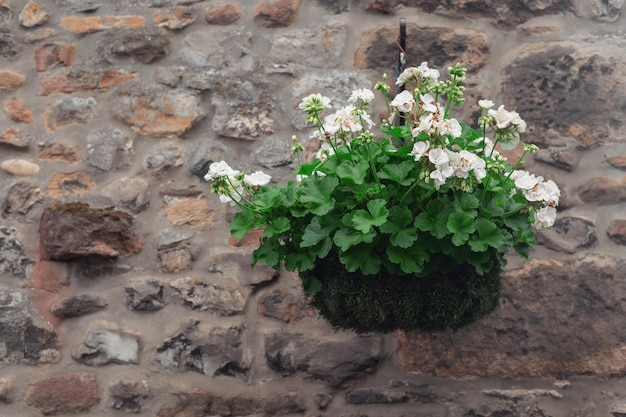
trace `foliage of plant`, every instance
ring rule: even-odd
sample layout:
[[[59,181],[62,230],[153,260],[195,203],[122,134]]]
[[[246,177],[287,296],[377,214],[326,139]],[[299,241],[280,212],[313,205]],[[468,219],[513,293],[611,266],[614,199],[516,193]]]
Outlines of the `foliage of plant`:
[[[479,276],[493,269],[495,263],[505,264],[504,254],[511,248],[526,259],[536,241],[532,227],[549,227],[554,223],[560,191],[555,183],[520,169],[524,155],[537,150],[536,146],[523,144],[523,154],[516,163],[511,164],[497,151],[497,145],[504,150],[516,148],[526,125],[517,113],[501,106],[496,110],[490,100],[479,100],[482,114],[474,128],[452,116],[454,109],[462,104],[466,69],[458,65],[448,68],[449,78],[441,82],[439,72],[423,63],[418,67],[407,68],[396,80],[396,87],[405,89],[390,101],[387,97],[390,90],[385,78],[374,86],[384,97],[390,116],[380,124],[380,133],[373,134],[374,123],[367,112],[375,94],[369,89],[355,90],[349,99],[349,105],[323,116],[330,108],[330,99],[318,94],[305,97],[299,106],[307,115],[307,123],[316,126],[321,146],[315,158],[299,164],[296,179],[280,184],[270,184],[271,178],[261,171],[245,174],[231,168],[223,161],[213,163],[205,177],[222,200],[241,207],[231,223],[231,234],[239,239],[252,229],[263,229],[263,237],[253,256],[255,262],[262,262],[278,269],[282,263],[288,271],[313,271],[317,261],[334,252],[347,271],[369,276],[381,272],[425,276],[435,271],[450,270],[459,265],[470,264]],[[321,289],[321,282],[312,274],[303,273],[304,291],[313,295]],[[293,151],[299,158],[304,149],[294,136]]]

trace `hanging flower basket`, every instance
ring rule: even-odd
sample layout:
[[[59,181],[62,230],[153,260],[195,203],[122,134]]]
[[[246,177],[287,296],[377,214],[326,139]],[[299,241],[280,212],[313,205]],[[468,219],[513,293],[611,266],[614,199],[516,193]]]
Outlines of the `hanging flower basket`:
[[[524,144],[521,158],[512,165],[497,150],[517,147],[526,125],[519,115],[487,100],[478,101],[483,114],[471,126],[452,116],[455,108],[464,102],[462,86],[467,71],[459,65],[448,68],[448,80],[440,81],[440,72],[425,64],[405,69],[394,83],[406,89],[388,101],[389,86],[384,78],[374,88],[382,93],[391,117],[380,122],[380,133],[372,133],[375,124],[367,112],[375,94],[369,89],[354,90],[346,106],[333,111],[329,99],[317,93],[304,98],[299,107],[307,114],[307,123],[315,126],[320,149],[312,161],[299,161],[304,148],[294,136],[293,152],[300,163],[294,180],[272,185],[270,176],[260,171],[248,174],[234,170],[224,161],[213,163],[205,177],[221,200],[241,207],[231,223],[231,234],[239,239],[252,229],[264,229],[260,245],[254,252],[253,261],[298,272],[309,301],[334,327],[362,332],[389,332],[397,329],[435,331],[461,328],[487,315],[497,307],[501,291],[501,273],[509,248],[525,258],[536,241],[533,229],[552,226],[560,193],[556,184],[521,169],[525,153],[537,151],[537,146]]]

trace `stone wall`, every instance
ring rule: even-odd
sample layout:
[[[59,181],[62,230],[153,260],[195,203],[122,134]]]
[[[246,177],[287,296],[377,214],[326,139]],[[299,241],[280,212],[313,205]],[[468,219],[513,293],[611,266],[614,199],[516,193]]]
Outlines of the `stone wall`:
[[[0,0],[0,320],[0,416],[22,417],[45,415],[196,417],[215,416],[455,416],[558,416],[626,416],[626,251],[626,84],[626,39],[622,0],[235,0],[231,2],[208,0]],[[227,220],[233,213],[212,194],[202,178],[210,161],[225,159],[240,168],[264,170],[285,179],[293,166],[290,149],[293,133],[305,141],[309,133],[295,107],[303,96],[318,91],[341,103],[353,88],[372,87],[383,72],[394,74],[399,17],[408,19],[407,65],[427,61],[437,69],[460,61],[469,68],[465,117],[477,113],[476,99],[489,98],[519,111],[530,127],[523,140],[543,147],[527,164],[530,171],[554,179],[564,192],[555,228],[541,233],[530,263],[511,257],[501,306],[493,316],[457,333],[429,334],[358,335],[333,331],[306,306],[294,276],[260,267],[249,270],[251,242],[230,240]]]

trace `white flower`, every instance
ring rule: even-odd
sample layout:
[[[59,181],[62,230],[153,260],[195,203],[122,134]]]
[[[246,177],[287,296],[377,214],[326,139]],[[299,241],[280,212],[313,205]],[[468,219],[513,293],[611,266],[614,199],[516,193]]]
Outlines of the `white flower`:
[[[486,176],[486,165],[485,161],[473,153],[466,150],[461,150],[458,154],[458,162],[454,165],[457,169],[456,170],[455,175],[460,178],[466,178],[469,176],[469,172],[473,172],[476,178],[480,180]]]
[[[537,229],[546,228],[550,227],[555,223],[556,217],[557,212],[555,207],[550,206],[542,207],[534,212],[534,224]]]
[[[416,137],[422,132],[429,133],[433,126],[434,118],[433,113],[428,113],[420,117],[419,121],[419,125],[412,129],[412,137]]]
[[[494,102],[490,100],[484,99],[483,100],[479,100],[478,103],[479,107],[484,110],[492,108],[494,106]]]
[[[511,134],[508,141],[504,142],[504,141],[499,142],[500,146],[503,150],[512,150],[516,147],[520,140],[520,138],[518,134]]]
[[[417,141],[413,146],[413,147],[409,155],[414,157],[415,161],[418,161],[428,150],[430,145],[429,141]]]
[[[318,94],[311,94],[303,99],[299,105],[299,109],[306,111],[313,109],[317,110],[319,112],[329,107],[330,103],[330,98],[320,95],[322,94],[316,93]]]
[[[505,129],[512,125],[515,126],[515,130],[520,133],[525,132],[526,126],[525,121],[521,118],[517,112],[513,111],[508,111],[504,109],[504,105],[500,105],[496,111],[492,109],[488,110],[488,114],[493,117],[496,123],[496,127],[499,129]]]
[[[374,93],[368,89],[357,89],[352,92],[348,102],[358,105],[360,101],[364,104],[368,104],[375,99]]]
[[[328,143],[324,142],[321,146],[319,150],[317,151],[316,156],[320,161],[325,162],[328,158],[329,156],[334,155],[335,152],[333,147]]]
[[[422,109],[428,112],[433,113],[437,112],[439,109],[439,107],[436,102],[434,98],[431,94],[427,94],[425,95],[420,95],[420,100],[422,103]]]
[[[555,182],[551,180],[546,180],[542,185],[544,188],[547,198],[543,201],[546,201],[549,205],[554,206],[558,205],[558,203],[560,196],[560,190],[558,186]]]
[[[333,114],[329,115],[324,118],[324,130],[331,135],[336,133],[340,130],[348,132],[357,132],[362,130],[359,118],[352,112],[356,107],[349,105],[338,110]]]
[[[444,163],[444,164],[437,165],[436,169],[430,173],[430,178],[435,179],[435,184],[439,186],[445,184],[446,179],[454,175],[454,168]]]
[[[240,173],[238,171],[233,169],[224,161],[217,161],[219,162],[214,162],[210,165],[209,170],[205,176],[205,180],[209,181],[224,177],[233,177]]]
[[[418,81],[422,79],[430,79],[433,83],[437,82],[440,74],[438,70],[429,68],[426,62],[422,62],[419,67],[410,67],[405,69],[398,77],[395,84],[399,86],[411,81]]]
[[[415,105],[415,101],[412,95],[408,90],[404,90],[395,97],[390,103],[391,107],[396,109],[400,112],[408,113],[412,110]]]
[[[449,157],[448,153],[444,150],[440,148],[436,148],[431,150],[430,149],[428,157],[430,162],[437,166],[440,165],[447,165],[449,162]]]
[[[243,179],[244,183],[250,186],[255,187],[263,186],[269,184],[270,180],[271,180],[271,176],[261,171],[257,171],[251,174],[246,174]]]
[[[452,118],[450,119],[445,119],[441,120],[437,126],[437,129],[440,135],[450,135],[454,138],[460,137],[462,133],[462,128],[460,124],[457,119]]]

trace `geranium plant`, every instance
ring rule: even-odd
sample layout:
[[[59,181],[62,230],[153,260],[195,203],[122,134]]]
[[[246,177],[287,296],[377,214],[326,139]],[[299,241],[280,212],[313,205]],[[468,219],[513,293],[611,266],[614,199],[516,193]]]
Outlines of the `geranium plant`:
[[[532,246],[536,243],[533,227],[544,228],[554,224],[560,191],[555,183],[521,169],[525,153],[537,151],[536,145],[522,144],[522,156],[512,165],[497,149],[510,150],[518,146],[526,125],[518,114],[488,100],[478,101],[482,114],[473,127],[452,116],[456,107],[462,105],[466,69],[458,65],[448,68],[449,77],[443,82],[438,71],[425,64],[405,69],[394,84],[404,90],[389,101],[389,88],[385,78],[374,86],[384,97],[390,117],[380,123],[379,134],[368,111],[375,94],[366,88],[353,91],[349,104],[333,112],[328,98],[316,93],[304,98],[298,107],[306,113],[306,123],[317,127],[315,136],[320,142],[319,152],[309,161],[300,161],[304,148],[294,137],[294,151],[299,163],[295,178],[282,184],[271,184],[271,177],[260,171],[248,175],[233,169],[224,161],[212,163],[205,179],[212,181],[211,188],[222,200],[241,207],[231,223],[231,235],[240,239],[251,229],[263,229],[263,236],[252,260],[299,273],[305,293],[334,326],[364,331],[390,331],[396,328],[432,330],[454,329],[472,322],[495,309],[500,295],[500,274],[510,248],[526,259]],[[397,291],[410,299],[401,299],[386,286],[393,279]],[[337,299],[329,300],[324,291],[337,292]],[[332,318],[331,314],[353,316]],[[391,295],[386,305],[381,298]]]

